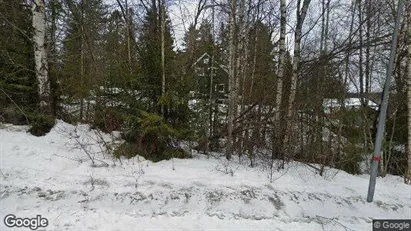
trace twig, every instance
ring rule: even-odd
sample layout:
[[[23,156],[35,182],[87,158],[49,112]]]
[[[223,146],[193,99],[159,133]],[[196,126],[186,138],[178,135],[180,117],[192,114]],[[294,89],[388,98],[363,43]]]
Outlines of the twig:
[[[77,128],[76,126],[75,131],[76,135],[74,136],[70,134],[71,136],[76,142],[89,158],[94,166],[95,163],[94,159],[89,152],[85,147],[85,146],[81,141],[80,143],[79,137],[77,133]]]
[[[91,188],[90,192],[94,190],[95,189],[94,182],[93,173],[91,170],[90,177],[90,182],[92,189]]]
[[[287,173],[290,168],[289,164],[286,169],[286,171],[283,171],[285,172],[276,178],[274,180],[272,177],[272,170],[270,170],[271,172],[270,179],[270,183],[272,183],[282,177]]]
[[[215,170],[216,170],[223,173],[228,175],[229,173],[232,176],[234,176],[234,173],[238,170],[240,166],[237,166],[237,167],[234,171],[231,167],[228,162],[223,164],[224,169],[220,169],[218,165],[216,167],[215,165]]]

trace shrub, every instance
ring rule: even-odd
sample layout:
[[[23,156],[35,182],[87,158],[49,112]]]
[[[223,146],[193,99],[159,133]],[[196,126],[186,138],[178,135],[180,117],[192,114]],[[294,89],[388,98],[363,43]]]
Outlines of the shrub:
[[[123,156],[130,158],[139,155],[149,160],[156,162],[173,158],[190,158],[190,155],[182,149],[178,147],[178,141],[183,137],[183,132],[180,131],[167,124],[162,117],[154,113],[140,112],[140,116],[129,116],[128,119],[132,129],[123,136],[127,142],[120,146],[114,153],[117,158]]]
[[[53,117],[39,114],[37,115],[30,115],[29,118],[30,123],[31,127],[29,130],[29,131],[32,135],[39,136],[43,136],[49,132],[53,127],[55,124],[55,118]]]

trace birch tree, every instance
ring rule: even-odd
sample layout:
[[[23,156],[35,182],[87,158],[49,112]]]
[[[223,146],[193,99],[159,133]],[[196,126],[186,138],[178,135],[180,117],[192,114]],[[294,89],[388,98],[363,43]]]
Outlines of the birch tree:
[[[297,0],[296,20],[297,19],[294,38],[294,53],[292,69],[292,76],[291,81],[290,92],[287,109],[286,123],[286,127],[285,132],[283,145],[287,148],[288,144],[292,132],[291,123],[295,106],[295,102],[297,85],[297,81],[299,73],[300,66],[301,50],[302,28],[308,9],[311,0],[305,0],[301,2],[303,0]],[[286,151],[290,151],[288,147]]]
[[[274,150],[281,150],[281,147],[275,148],[274,146],[280,145],[280,142],[278,142],[281,136],[281,130],[280,126],[281,122],[281,111],[282,96],[283,88],[284,68],[286,48],[285,49],[286,23],[287,23],[286,18],[287,11],[286,6],[286,0],[281,0],[280,5],[281,16],[280,23],[280,29],[279,52],[279,62],[277,78],[277,89],[276,93],[275,112],[275,121],[274,119],[276,129],[275,134],[277,134],[273,138],[273,150],[272,159],[274,159]]]
[[[34,29],[33,36],[34,48],[35,70],[37,82],[37,88],[40,101],[40,109],[42,113],[50,114],[50,83],[48,77],[48,64],[45,39],[46,33],[46,25],[45,4],[44,0],[33,0],[32,11],[32,24]]]

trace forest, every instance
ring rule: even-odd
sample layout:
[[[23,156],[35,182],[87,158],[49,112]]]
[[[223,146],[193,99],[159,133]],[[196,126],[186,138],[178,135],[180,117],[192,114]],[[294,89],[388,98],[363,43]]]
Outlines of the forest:
[[[226,159],[246,159],[249,167],[265,164],[275,171],[281,170],[290,160],[304,163],[322,174],[327,166],[353,174],[369,173],[376,137],[378,120],[384,92],[389,95],[387,115],[378,172],[382,177],[388,174],[402,176],[405,183],[411,183],[411,1],[405,0],[400,23],[392,76],[387,92],[383,91],[386,77],[398,7],[396,1],[380,0],[274,0],[0,0],[0,122],[17,125],[30,125],[30,133],[36,136],[45,136],[59,120],[72,124],[87,124],[106,133],[120,132],[124,142],[110,148],[113,158],[131,158],[138,155],[154,162],[176,158],[192,158],[191,149],[207,155],[223,152]]]

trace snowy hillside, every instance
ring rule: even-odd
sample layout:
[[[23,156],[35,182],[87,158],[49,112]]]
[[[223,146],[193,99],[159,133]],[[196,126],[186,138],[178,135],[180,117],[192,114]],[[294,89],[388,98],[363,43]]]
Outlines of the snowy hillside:
[[[113,162],[112,158],[101,152],[101,145],[96,143],[98,134],[84,125],[77,127],[58,121],[56,127],[44,137],[35,137],[25,132],[26,127],[8,126],[0,125],[0,197],[0,216],[2,221],[7,214],[13,214],[19,217],[34,217],[38,214],[48,219],[50,225],[44,230],[228,230],[372,230],[371,224],[372,218],[411,218],[411,186],[404,185],[401,178],[392,176],[378,179],[374,203],[366,203],[366,197],[369,175],[354,176],[334,169],[328,170],[323,178],[301,163],[292,163],[283,170],[273,174],[274,181],[270,183],[268,171],[260,168],[251,168],[233,161],[229,163],[221,159],[195,154],[193,159],[166,161],[154,163],[138,158]],[[88,156],[84,152],[85,148],[97,162],[92,166]],[[105,134],[101,135],[107,142],[111,142],[111,136]],[[6,227],[1,221],[0,230],[14,230]]]

